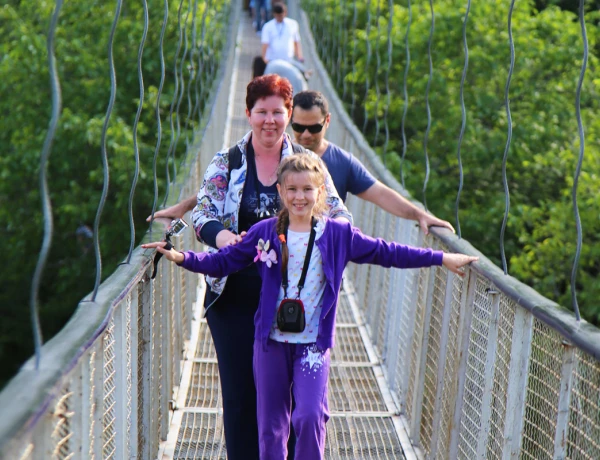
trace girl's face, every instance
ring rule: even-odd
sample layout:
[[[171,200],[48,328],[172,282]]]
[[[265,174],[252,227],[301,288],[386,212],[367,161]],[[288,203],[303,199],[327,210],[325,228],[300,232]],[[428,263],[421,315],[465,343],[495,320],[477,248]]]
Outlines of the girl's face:
[[[278,96],[270,96],[257,100],[251,111],[246,108],[246,114],[252,129],[253,135],[253,144],[255,141],[257,146],[272,147],[280,141],[290,119],[292,112],[287,110],[284,104],[284,100]]]
[[[301,222],[307,221],[310,222],[313,210],[322,193],[325,193],[325,186],[316,184],[313,179],[310,173],[306,172],[296,173],[298,172],[290,172],[284,176],[283,184],[277,184],[277,186],[282,202],[289,211],[290,221]]]

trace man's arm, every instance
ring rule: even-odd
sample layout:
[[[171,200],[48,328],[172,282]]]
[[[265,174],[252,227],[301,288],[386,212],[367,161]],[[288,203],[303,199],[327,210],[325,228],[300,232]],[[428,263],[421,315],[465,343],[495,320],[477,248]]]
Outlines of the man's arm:
[[[262,58],[265,63],[269,63],[268,62],[266,58],[266,56],[267,50],[269,45],[267,43],[263,43],[262,46],[261,50],[261,54]]]
[[[421,209],[402,196],[379,181],[376,181],[373,185],[363,192],[356,196],[375,204],[393,215],[403,218],[417,221],[425,234],[428,234],[428,226],[439,226],[447,228],[453,232],[455,231],[451,224],[432,215]]]
[[[182,218],[186,212],[190,211],[196,206],[197,200],[196,195],[191,195],[191,196],[170,207],[158,211],[154,213],[154,218],[167,218],[172,219]],[[146,220],[148,222],[151,220],[152,216],[148,216]]]
[[[301,62],[304,62],[304,58],[303,56],[301,44],[299,41],[295,41],[294,44],[295,55],[297,60]]]

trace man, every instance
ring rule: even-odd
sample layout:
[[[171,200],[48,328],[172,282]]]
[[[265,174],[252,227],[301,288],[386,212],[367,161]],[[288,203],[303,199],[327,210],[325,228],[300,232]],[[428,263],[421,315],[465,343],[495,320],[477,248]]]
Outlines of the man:
[[[293,109],[291,125],[296,142],[318,154],[326,163],[340,197],[344,202],[348,192],[373,203],[390,213],[399,217],[417,221],[424,233],[428,234],[430,226],[439,226],[447,228],[454,232],[454,228],[449,222],[439,219],[416,206],[408,200],[373,177],[360,161],[351,154],[325,139],[325,135],[330,122],[330,115],[327,101],[322,93],[315,91],[302,91],[293,98]],[[155,213],[155,218],[176,218],[181,217],[196,206],[196,196],[193,195],[175,205]]]
[[[304,59],[300,42],[299,26],[297,21],[287,18],[287,6],[281,0],[273,3],[272,7],[273,19],[269,21],[263,26],[261,35],[262,53],[261,53],[263,60],[266,64],[275,59],[280,59],[300,65],[301,71]],[[294,62],[295,57],[298,63]]]
[[[390,213],[399,217],[417,221],[425,234],[428,234],[428,226],[434,226],[445,227],[454,232],[451,224],[432,215],[421,209],[399,194],[374,178],[357,158],[324,138],[330,123],[330,115],[327,101],[323,94],[317,91],[302,91],[294,96],[292,118],[291,125],[296,142],[320,156],[327,166],[340,197],[344,202],[348,192],[373,203]]]

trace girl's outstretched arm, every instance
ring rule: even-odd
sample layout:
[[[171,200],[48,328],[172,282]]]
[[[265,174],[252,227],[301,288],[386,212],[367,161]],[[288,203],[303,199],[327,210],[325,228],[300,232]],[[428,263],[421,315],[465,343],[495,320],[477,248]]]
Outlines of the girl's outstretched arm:
[[[442,264],[449,270],[454,273],[458,274],[460,276],[464,276],[464,270],[460,269],[464,266],[478,260],[480,258],[473,256],[469,256],[464,254],[456,253],[443,253],[443,259]]]
[[[167,260],[180,264],[184,261],[184,254],[172,248],[169,250],[165,249],[166,242],[155,242],[143,244],[140,246],[143,248],[156,248],[158,252],[162,253]]]

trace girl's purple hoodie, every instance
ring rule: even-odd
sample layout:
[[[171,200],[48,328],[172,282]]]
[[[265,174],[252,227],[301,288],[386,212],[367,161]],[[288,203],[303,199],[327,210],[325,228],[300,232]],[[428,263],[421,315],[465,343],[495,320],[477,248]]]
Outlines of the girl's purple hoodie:
[[[323,233],[315,242],[321,253],[323,268],[327,284],[324,292],[317,344],[323,350],[334,346],[334,336],[337,301],[344,269],[348,262],[377,264],[384,267],[415,268],[442,265],[443,251],[412,247],[367,236],[348,222],[324,218],[326,223]],[[262,281],[261,296],[255,319],[255,340],[261,340],[266,347],[277,308],[276,304],[282,280],[280,264],[281,254],[280,242],[276,233],[276,218],[264,220],[252,226],[241,242],[221,249],[216,253],[196,253],[192,251],[184,252],[184,260],[181,266],[191,271],[205,274],[215,277],[222,277],[238,271],[252,263],[256,262]],[[270,267],[259,259],[255,261],[259,239],[269,243],[269,250],[275,250],[277,264],[273,263]]]

